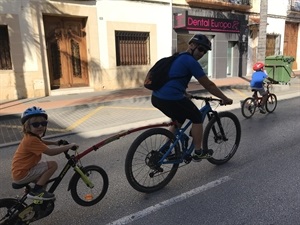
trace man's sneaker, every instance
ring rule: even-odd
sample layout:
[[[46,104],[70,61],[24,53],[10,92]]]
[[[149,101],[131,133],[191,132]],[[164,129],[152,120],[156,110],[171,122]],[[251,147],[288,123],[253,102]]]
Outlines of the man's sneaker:
[[[207,149],[209,150],[195,150],[193,157],[192,155],[193,161],[201,161],[203,159],[211,158],[213,154],[213,150],[211,149]]]
[[[42,189],[38,190],[33,192],[34,191],[32,191],[27,194],[27,197],[31,199],[38,200],[50,200],[55,199],[55,195],[52,193],[50,193]]]
[[[265,114],[266,114],[266,110],[262,107],[259,107],[259,109],[260,113]]]

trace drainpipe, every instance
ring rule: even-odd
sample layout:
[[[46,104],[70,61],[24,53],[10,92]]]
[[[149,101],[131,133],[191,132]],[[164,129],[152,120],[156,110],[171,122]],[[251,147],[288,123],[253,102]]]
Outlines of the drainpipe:
[[[171,31],[171,44],[170,55],[174,54],[173,53],[173,8],[172,10],[173,4],[173,0],[170,0],[170,5],[169,3],[170,11],[170,17],[171,25],[170,23]]]

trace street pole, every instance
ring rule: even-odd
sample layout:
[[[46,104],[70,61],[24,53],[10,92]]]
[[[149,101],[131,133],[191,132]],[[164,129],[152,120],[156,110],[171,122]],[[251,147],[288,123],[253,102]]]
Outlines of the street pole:
[[[257,57],[257,61],[261,61],[263,62],[265,61],[266,51],[266,43],[267,37],[266,33],[267,29],[267,23],[268,5],[268,0],[261,0],[260,5],[260,15],[259,34],[258,38]]]
[[[173,52],[173,0],[170,0],[170,12],[171,16],[170,14],[171,18],[171,52],[170,52],[172,56]]]

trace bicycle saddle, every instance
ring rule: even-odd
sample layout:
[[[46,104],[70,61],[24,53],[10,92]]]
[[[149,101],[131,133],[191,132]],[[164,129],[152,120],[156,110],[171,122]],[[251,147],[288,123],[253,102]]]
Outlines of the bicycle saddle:
[[[12,184],[12,188],[15,189],[21,189],[21,188],[29,186],[29,183],[19,184],[13,182]]]

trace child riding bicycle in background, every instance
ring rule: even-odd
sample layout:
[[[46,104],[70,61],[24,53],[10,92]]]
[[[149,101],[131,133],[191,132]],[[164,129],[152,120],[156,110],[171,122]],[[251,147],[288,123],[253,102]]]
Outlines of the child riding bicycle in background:
[[[48,114],[41,108],[34,106],[33,107],[26,109],[21,116],[21,122],[23,126],[23,131],[24,135],[13,157],[12,164],[12,176],[14,183],[23,184],[32,182],[36,184],[26,197],[38,200],[49,200],[55,198],[54,194],[44,190],[45,186],[58,167],[57,162],[53,161],[42,161],[41,158],[43,153],[50,156],[56,155],[66,151],[77,145],[73,143],[65,145],[67,142],[63,140],[55,141],[47,141],[42,139],[46,132]],[[64,145],[59,147],[48,147],[48,145]]]
[[[265,65],[261,62],[258,62],[254,64],[253,69],[255,71],[252,75],[252,78],[250,84],[251,89],[254,90],[258,91],[259,93],[262,97],[261,105],[259,107],[260,112],[263,114],[267,113],[266,112],[265,107],[266,102],[268,98],[268,94],[264,87],[264,80],[267,79],[271,81],[273,81],[273,79],[269,78],[267,73],[264,69]]]

